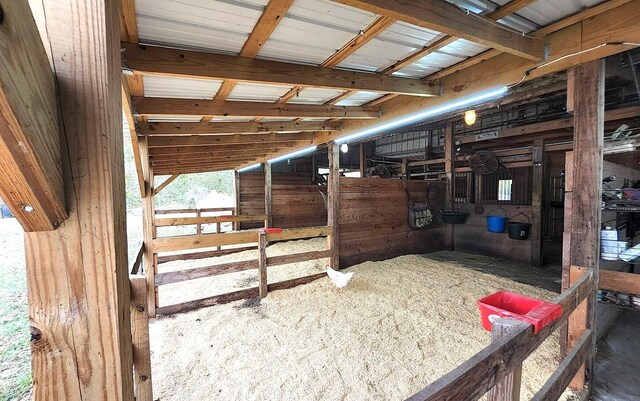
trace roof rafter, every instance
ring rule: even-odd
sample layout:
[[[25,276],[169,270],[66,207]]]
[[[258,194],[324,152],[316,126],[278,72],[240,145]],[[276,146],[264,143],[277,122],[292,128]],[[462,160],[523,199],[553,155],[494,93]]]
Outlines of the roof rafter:
[[[544,44],[543,40],[520,35],[514,31],[496,24],[490,24],[483,20],[481,16],[475,15],[467,15],[464,10],[443,0],[423,0],[419,2],[387,0],[333,0],[335,1],[429,29],[436,30],[445,34],[462,38],[522,57],[533,60],[540,60],[543,56]]]
[[[237,144],[275,144],[283,142],[306,142],[310,143],[314,137],[313,133],[286,133],[284,134],[249,134],[213,135],[173,136],[149,137],[148,142],[150,148],[159,147],[190,146],[207,146]]]
[[[378,75],[369,73],[340,70],[328,68],[226,55],[147,46],[145,47],[123,43],[127,67],[137,74],[154,75],[216,80],[225,79],[261,83],[318,87],[347,90],[368,90],[426,97],[437,96],[437,90],[425,82],[419,80]]]

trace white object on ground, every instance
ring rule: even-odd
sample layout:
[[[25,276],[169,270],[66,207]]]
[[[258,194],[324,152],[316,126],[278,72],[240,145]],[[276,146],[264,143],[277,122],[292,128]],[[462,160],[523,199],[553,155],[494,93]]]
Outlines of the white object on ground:
[[[337,288],[341,288],[346,287],[349,282],[352,278],[354,273],[352,272],[344,273],[336,271],[329,267],[327,267],[327,273],[329,277],[333,282]]]

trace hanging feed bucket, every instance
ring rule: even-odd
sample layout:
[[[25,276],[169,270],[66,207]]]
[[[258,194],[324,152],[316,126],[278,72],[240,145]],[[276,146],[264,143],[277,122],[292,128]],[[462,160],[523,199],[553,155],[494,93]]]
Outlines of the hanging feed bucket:
[[[508,223],[508,232],[509,238],[517,240],[526,240],[528,237],[531,228],[531,224],[529,222],[529,217],[521,213],[519,213],[527,218],[527,222],[515,222],[513,221]]]
[[[508,219],[506,216],[492,215],[488,215],[486,219],[487,219],[487,228],[489,232],[501,233],[505,232],[506,224]],[[502,209],[497,209],[504,211]]]

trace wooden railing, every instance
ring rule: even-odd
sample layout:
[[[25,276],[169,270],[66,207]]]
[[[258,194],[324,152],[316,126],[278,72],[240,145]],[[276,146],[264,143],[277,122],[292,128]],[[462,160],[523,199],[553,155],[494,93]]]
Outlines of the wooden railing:
[[[519,394],[519,381],[510,376],[520,368],[523,361],[544,342],[546,338],[567,321],[569,317],[586,298],[594,294],[593,270],[585,270],[585,274],[570,288],[551,301],[562,306],[562,317],[534,334],[532,325],[525,322],[505,322],[503,318],[494,323],[494,330],[502,324],[511,325],[508,331],[499,335],[494,332],[494,342],[468,360],[408,399],[412,401],[435,401],[456,400],[475,401],[494,388],[498,387],[488,395],[490,401],[512,400],[512,394]],[[571,351],[543,387],[532,399],[537,401],[558,399],[578,370],[585,362],[589,352],[593,334],[588,328],[582,334]]]
[[[217,208],[197,208],[167,209],[155,210],[155,215],[180,214],[195,214],[195,217],[183,218],[186,219],[195,219],[202,218],[204,213],[231,213],[224,216],[236,216],[236,207],[219,207]],[[185,225],[196,224],[196,234],[198,235],[202,234],[202,224],[216,224],[216,233],[221,233],[221,223],[233,222],[233,230],[239,230],[239,221],[234,222],[230,220],[222,221],[223,220],[207,222],[206,221],[200,222],[196,221],[192,223],[176,224],[170,224],[171,220],[181,220],[180,218],[176,219],[158,219],[154,216],[154,223],[155,227],[164,226]],[[161,225],[157,222],[161,220]],[[215,217],[223,217],[221,216],[212,216]]]
[[[198,236],[193,236],[162,238],[154,240],[154,249],[161,252],[178,249],[190,249],[220,245],[258,243],[259,257],[255,259],[233,262],[158,274],[155,277],[155,287],[195,279],[249,270],[258,268],[259,286],[229,293],[174,305],[160,307],[156,309],[157,314],[168,315],[214,305],[257,296],[264,297],[270,291],[287,288],[310,282],[326,275],[324,272],[308,276],[271,284],[267,284],[267,267],[332,257],[332,250],[314,251],[295,254],[271,257],[266,257],[266,248],[269,242],[325,237],[332,233],[332,228],[328,226],[313,227],[292,229],[286,229],[279,232],[266,232],[262,230],[245,231],[235,233],[209,234]]]
[[[131,275],[135,275],[139,273],[142,266],[143,257],[144,253],[144,244],[142,241],[139,245],[139,249],[137,253],[136,252],[136,256],[130,263],[130,273]]]

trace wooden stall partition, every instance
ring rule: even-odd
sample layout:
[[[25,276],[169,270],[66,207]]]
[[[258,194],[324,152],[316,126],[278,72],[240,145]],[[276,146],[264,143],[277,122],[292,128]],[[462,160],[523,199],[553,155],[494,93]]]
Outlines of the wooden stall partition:
[[[412,200],[417,203],[424,202],[427,192],[434,219],[430,227],[426,229],[416,230],[410,228],[408,222],[408,202],[406,193],[403,187],[403,180],[370,178],[356,178],[340,177],[340,204],[339,217],[340,239],[340,264],[343,268],[367,261],[383,260],[407,254],[425,253],[443,250],[445,246],[444,240],[446,229],[441,222],[438,211],[445,208],[445,182],[429,182],[413,180],[405,181]]]
[[[318,186],[312,182],[310,177],[273,173],[271,183],[272,193],[271,197],[272,217],[272,227],[289,228],[318,226],[327,224],[327,215],[322,194]],[[244,173],[239,175],[239,202],[240,208],[238,214],[257,215],[265,213],[265,178],[263,173]],[[243,222],[241,225],[242,229],[258,228],[264,224]]]

